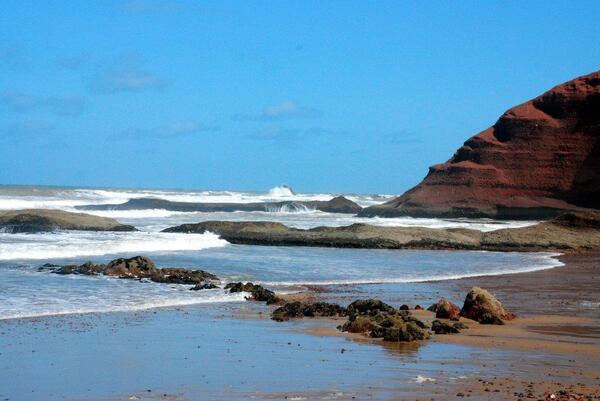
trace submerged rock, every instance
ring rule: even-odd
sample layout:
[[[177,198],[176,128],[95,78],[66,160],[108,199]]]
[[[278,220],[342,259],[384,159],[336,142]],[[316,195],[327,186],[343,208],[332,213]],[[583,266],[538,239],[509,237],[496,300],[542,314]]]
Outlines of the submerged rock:
[[[137,256],[130,258],[121,258],[113,260],[106,265],[87,262],[81,265],[67,265],[56,268],[50,272],[57,274],[104,275],[127,279],[148,279],[154,282],[177,284],[197,284],[204,283],[211,280],[218,281],[218,277],[208,272],[201,270],[192,270],[181,268],[157,268],[152,260],[143,256]]]
[[[190,289],[190,290],[197,291],[201,290],[214,289],[219,288],[218,286],[210,282],[205,282],[207,283],[202,283],[198,284],[191,288]]]
[[[231,293],[242,292],[247,292],[251,294],[250,299],[257,301],[264,302],[268,305],[277,303],[282,301],[280,298],[276,296],[274,292],[254,283],[248,282],[246,283],[239,282],[235,283],[230,283],[225,286],[225,289]]]
[[[463,308],[462,309],[459,315],[476,321],[482,324],[504,324],[504,320],[513,320],[516,316],[512,313],[506,311],[500,302],[489,292],[479,287],[473,287],[466,296]]]
[[[428,310],[436,313],[436,318],[441,319],[445,319],[458,320],[460,313],[461,309],[457,305],[446,299],[442,297],[437,303],[430,306]]]
[[[312,303],[300,302],[290,302],[278,308],[272,312],[272,319],[276,321],[287,321],[293,318],[314,317],[328,317],[345,316],[347,313],[347,309],[336,304],[324,302],[316,302]]]

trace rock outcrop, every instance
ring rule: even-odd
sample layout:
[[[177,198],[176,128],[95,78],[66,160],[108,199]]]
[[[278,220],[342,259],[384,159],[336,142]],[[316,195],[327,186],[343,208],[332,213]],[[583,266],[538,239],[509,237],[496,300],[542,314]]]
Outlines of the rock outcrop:
[[[397,310],[389,305],[384,303],[379,300],[368,299],[366,300],[359,300],[350,304],[347,309],[348,321],[338,328],[342,331],[353,333],[359,333],[374,338],[380,338],[385,341],[402,342],[409,342],[428,339],[430,335],[426,325],[421,321],[413,316],[407,311]]]
[[[337,304],[322,302],[316,302],[312,303],[308,302],[301,302],[297,301],[287,303],[273,311],[271,316],[273,320],[281,322],[305,317],[339,317],[347,315],[347,309]]]
[[[461,308],[457,306],[457,305],[446,299],[443,298],[435,304],[431,305],[428,309],[430,311],[436,313],[436,318],[443,319],[458,320],[460,314]]]
[[[460,311],[460,315],[466,318],[474,320],[482,324],[497,324],[502,325],[507,320],[511,320],[515,318],[515,315],[505,310],[501,303],[490,293],[486,290],[478,287],[473,287],[466,296],[462,310]]]
[[[430,217],[488,217],[502,219],[543,219],[553,217],[564,211],[582,208],[600,209],[600,70],[555,87],[542,95],[505,112],[493,126],[467,140],[448,162],[431,167],[427,176],[422,182],[401,196],[386,203],[364,209],[360,214],[364,216],[395,216],[404,215]]]
[[[554,220],[527,227],[504,229],[488,232],[465,229],[437,229],[418,227],[386,227],[357,224],[344,227],[319,227],[307,230],[291,228],[280,223],[266,222],[238,222],[210,221],[194,224],[185,224],[167,229],[163,232],[190,233],[213,232],[231,243],[242,244],[288,246],[308,246],[354,248],[414,249],[453,249],[507,251],[581,251],[600,250],[600,229],[595,228],[600,220],[600,212],[571,212]]]
[[[103,231],[136,231],[135,227],[121,224],[114,219],[81,213],[75,213],[58,210],[46,209],[26,209],[20,210],[0,211],[0,230],[4,232],[15,233],[27,233],[46,232],[60,230]]]
[[[258,211],[267,212],[317,210],[332,213],[338,213],[355,214],[361,211],[362,207],[350,200],[342,196],[338,196],[326,201],[291,201],[269,202],[241,203],[205,203],[177,202],[155,198],[135,198],[121,204],[110,204],[88,205],[76,206],[81,210],[130,210],[163,209],[172,211],[187,212],[230,212],[243,211],[247,212]]]
[[[51,273],[65,275],[70,274],[93,275],[103,275],[126,279],[147,279],[153,282],[175,284],[185,284],[202,285],[207,284],[212,281],[219,281],[218,277],[208,272],[201,270],[193,270],[181,268],[157,268],[152,260],[144,256],[137,256],[130,258],[121,258],[113,260],[107,264],[95,264],[91,262],[87,262],[81,265],[69,265],[52,267]],[[50,267],[53,265],[46,265]]]

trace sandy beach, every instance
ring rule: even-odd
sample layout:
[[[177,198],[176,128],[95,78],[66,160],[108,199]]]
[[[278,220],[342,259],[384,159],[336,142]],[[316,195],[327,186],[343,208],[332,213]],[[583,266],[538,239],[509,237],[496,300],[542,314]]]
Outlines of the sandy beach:
[[[565,266],[539,272],[411,285],[412,290],[402,289],[393,301],[415,305],[415,299],[426,306],[441,294],[457,297],[473,285],[483,286],[496,294],[518,318],[503,326],[483,326],[470,320],[468,329],[457,335],[437,335],[422,344],[391,344],[354,335],[344,335],[334,328],[339,322],[329,319],[308,319],[279,323],[269,320],[270,307],[251,301],[208,308],[201,306],[165,308],[129,313],[85,314],[0,321],[0,395],[5,401],[27,400],[205,400],[365,399],[382,400],[471,398],[504,400],[543,399],[562,390],[587,397],[562,399],[597,399],[600,395],[600,317],[598,313],[598,255],[561,256]],[[294,297],[315,299],[322,297],[341,301],[350,295],[359,298],[362,289],[343,288],[339,294],[330,286],[322,292],[311,291]],[[433,314],[419,310],[418,316],[430,321]]]

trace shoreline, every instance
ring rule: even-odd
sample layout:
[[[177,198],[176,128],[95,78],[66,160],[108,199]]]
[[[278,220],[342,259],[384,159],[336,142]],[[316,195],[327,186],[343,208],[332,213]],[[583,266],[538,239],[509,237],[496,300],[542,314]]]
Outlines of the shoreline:
[[[532,394],[537,400],[562,390],[600,398],[599,377],[600,321],[597,309],[582,306],[581,300],[600,301],[597,289],[600,284],[600,252],[582,255],[560,255],[563,266],[533,272],[412,284],[389,299],[394,305],[419,303],[426,308],[429,301],[446,295],[459,302],[470,286],[480,285],[495,294],[518,318],[504,326],[483,326],[469,321],[471,328],[454,335],[437,335],[425,343],[393,344],[336,331],[337,319],[306,319],[281,323],[270,320],[271,307],[255,302],[168,307],[130,312],[51,316],[0,321],[0,371],[9,371],[16,382],[2,382],[0,394],[11,401],[25,399],[11,395],[35,392],[27,400],[81,399],[92,400],[193,400],[202,395],[211,400],[232,400],[252,398],[257,400],[322,399],[352,400],[459,399],[459,394],[478,400],[515,400]],[[287,300],[341,300],[363,297],[366,290],[360,286],[311,286],[307,292],[284,295]],[[120,369],[121,381],[117,387],[105,381],[114,374],[114,358],[131,367],[136,376]],[[59,386],[65,376],[52,373],[53,362],[69,369],[70,390]],[[84,367],[79,372],[70,364],[63,366],[64,355],[52,355],[60,349]],[[145,368],[162,362],[166,369],[159,378]],[[267,370],[256,385],[248,386],[249,380],[254,380],[257,366]],[[222,372],[239,375],[240,381],[228,381],[221,377]],[[261,355],[278,355],[266,367]],[[91,371],[102,380],[90,382],[87,377]],[[310,387],[295,378],[315,380]],[[557,298],[557,302],[546,304],[547,295]],[[89,345],[98,338],[102,339],[95,347]],[[196,380],[206,374],[207,382]],[[215,383],[231,384],[227,389]],[[18,354],[21,362],[14,366]],[[547,310],[557,312],[549,317]],[[353,376],[359,370],[363,377]]]

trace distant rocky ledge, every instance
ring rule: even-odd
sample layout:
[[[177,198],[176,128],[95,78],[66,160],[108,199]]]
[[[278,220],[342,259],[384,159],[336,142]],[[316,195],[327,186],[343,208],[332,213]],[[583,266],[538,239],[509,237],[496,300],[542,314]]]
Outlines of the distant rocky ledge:
[[[45,232],[59,230],[105,231],[136,231],[135,227],[121,224],[115,219],[97,216],[81,213],[75,213],[58,210],[40,209],[26,209],[22,210],[0,211],[0,229],[2,232],[15,233],[26,233]]]
[[[343,227],[319,227],[305,230],[288,227],[280,223],[266,222],[238,222],[210,221],[194,224],[185,224],[163,230],[164,232],[185,233],[198,233],[211,232],[234,244],[335,247],[344,248],[423,249],[449,249],[511,251],[583,251],[600,249],[600,213],[582,213],[570,212],[550,221],[523,228],[502,229],[490,232],[484,232],[468,229],[438,229],[418,227],[382,227],[363,224],[355,224]]]
[[[81,210],[131,210],[162,209],[171,211],[186,212],[233,212],[240,211],[251,212],[256,211],[267,212],[290,211],[315,210],[332,213],[340,213],[355,214],[361,211],[362,207],[350,200],[342,196],[338,196],[328,201],[292,201],[270,202],[240,203],[207,203],[177,202],[155,198],[135,198],[121,204],[110,204],[88,205],[76,206]]]

